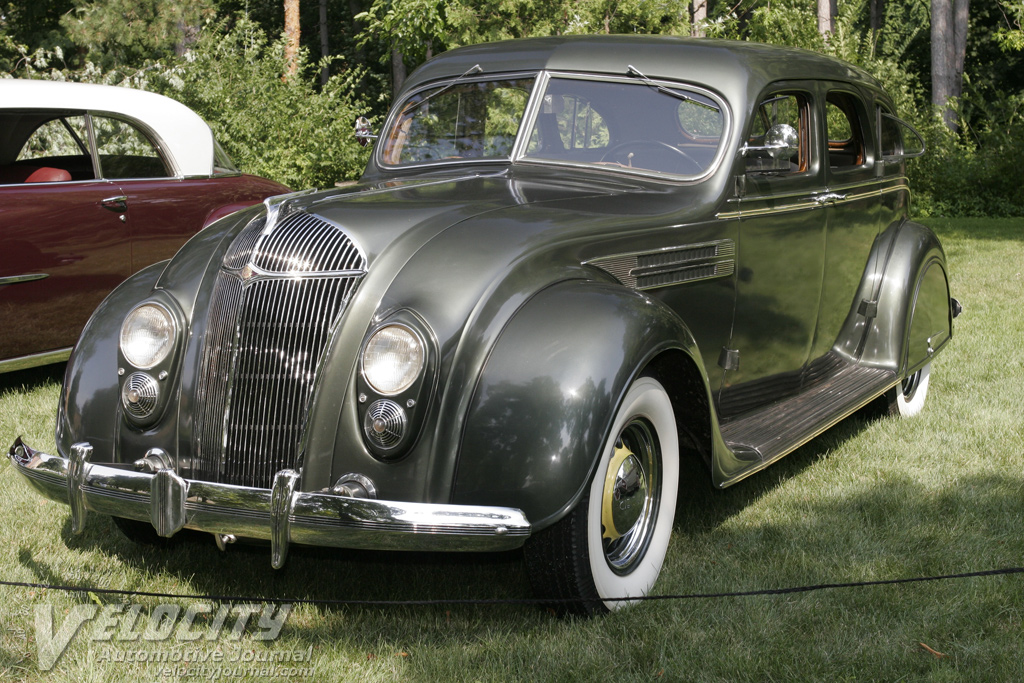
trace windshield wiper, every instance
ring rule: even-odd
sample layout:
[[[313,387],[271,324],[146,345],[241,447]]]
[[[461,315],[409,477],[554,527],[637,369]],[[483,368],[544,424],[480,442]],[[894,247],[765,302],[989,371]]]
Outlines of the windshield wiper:
[[[719,112],[720,108],[712,104],[698,100],[683,93],[663,86],[656,83],[649,78],[632,65],[627,65],[627,74],[638,77],[648,86],[660,92],[676,98],[685,101]]]
[[[417,109],[435,97],[446,91],[469,76],[483,71],[482,67],[478,64],[476,64],[461,75],[443,87],[426,96],[422,99],[409,107],[402,114],[406,115]]]

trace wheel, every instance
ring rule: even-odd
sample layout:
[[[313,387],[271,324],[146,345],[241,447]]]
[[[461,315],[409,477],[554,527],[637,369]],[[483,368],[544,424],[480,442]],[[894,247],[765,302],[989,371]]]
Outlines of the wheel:
[[[593,475],[582,499],[564,519],[530,539],[525,550],[528,571],[535,593],[558,612],[589,616],[617,609],[634,601],[613,599],[645,596],[657,580],[668,548],[676,504],[679,470],[678,439],[672,405],[662,385],[652,377],[641,377],[632,384],[618,409]]]
[[[902,417],[910,417],[918,414],[923,408],[927,396],[930,374],[930,362],[913,374],[905,378],[900,384],[889,391],[886,395],[889,406],[889,414]]]
[[[682,150],[666,142],[642,139],[623,142],[613,146],[601,157],[601,163],[614,163],[624,167],[651,170],[683,175],[696,175],[704,170],[697,162]],[[635,155],[641,156],[635,165],[633,162]]]

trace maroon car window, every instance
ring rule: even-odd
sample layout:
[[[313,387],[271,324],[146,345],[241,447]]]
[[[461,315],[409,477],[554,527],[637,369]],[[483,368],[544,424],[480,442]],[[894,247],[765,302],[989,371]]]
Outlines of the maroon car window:
[[[56,157],[68,157],[87,154],[87,147],[83,146],[88,138],[85,125],[85,116],[65,116],[44,122],[30,135],[17,156],[17,161],[44,160]]]
[[[119,179],[170,177],[168,170],[155,146],[140,130],[123,120],[93,115],[92,120],[103,178]]]

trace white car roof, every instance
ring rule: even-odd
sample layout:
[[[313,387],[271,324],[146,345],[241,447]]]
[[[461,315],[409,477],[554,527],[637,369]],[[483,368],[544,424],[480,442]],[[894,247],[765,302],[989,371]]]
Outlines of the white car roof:
[[[166,155],[177,176],[207,176],[213,174],[214,152],[214,139],[211,130],[203,119],[186,106],[170,98],[157,94],[125,87],[23,79],[0,79],[0,109],[68,109],[111,114],[133,120],[150,133]]]

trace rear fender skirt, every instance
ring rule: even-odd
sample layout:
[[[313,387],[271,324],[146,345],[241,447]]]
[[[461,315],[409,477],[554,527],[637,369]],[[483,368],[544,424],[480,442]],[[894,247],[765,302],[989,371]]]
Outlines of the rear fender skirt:
[[[902,224],[894,235],[891,250],[880,285],[876,302],[869,304],[876,315],[869,320],[860,357],[861,364],[895,370],[901,377],[910,374],[926,363],[948,342],[952,335],[952,316],[945,255],[938,238],[927,227],[909,221]]]

